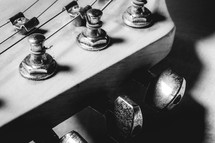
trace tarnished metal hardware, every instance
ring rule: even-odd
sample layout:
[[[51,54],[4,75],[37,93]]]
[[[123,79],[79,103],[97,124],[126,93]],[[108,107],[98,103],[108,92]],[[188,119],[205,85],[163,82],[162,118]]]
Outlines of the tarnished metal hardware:
[[[74,26],[78,27],[81,26],[86,26],[86,13],[89,9],[93,8],[89,5],[88,5],[84,7],[80,7],[77,2],[78,1],[74,0],[64,7],[64,8],[68,13],[71,17],[72,18],[78,17],[73,21]]]
[[[9,20],[1,25],[0,24],[0,28],[4,27],[6,25],[11,22],[13,25],[14,20],[15,20],[20,17],[24,17],[24,14],[22,13],[24,13],[37,3],[39,0],[37,0],[33,3],[22,12],[20,12],[10,18],[9,19]]]
[[[60,143],[87,143],[87,142],[79,133],[75,131],[72,131],[66,134],[62,137],[60,139]]]
[[[152,23],[152,15],[149,9],[145,7],[145,4],[148,2],[145,0],[132,0],[132,6],[128,7],[126,11],[123,14],[122,18],[125,24],[131,27],[138,28],[142,28],[150,26]]]
[[[140,106],[126,96],[119,96],[114,102],[114,104],[113,111],[110,111],[106,113],[107,123],[109,125],[107,125],[110,135],[114,138],[119,141],[123,141],[131,138],[134,137],[139,134],[142,128],[143,124],[143,117]]]
[[[28,79],[37,80],[41,80],[46,79],[53,75],[55,72],[57,67],[57,63],[56,62],[52,57],[52,56],[47,53],[46,52],[47,49],[43,44],[45,40],[45,36],[41,34],[37,33],[36,33],[29,36],[29,42],[31,46],[31,50],[30,48],[31,53],[22,61],[19,67],[20,74],[24,77]]]
[[[69,4],[64,7],[64,8],[68,13],[71,17],[71,18],[75,18],[75,17],[77,18],[73,21],[73,25],[77,27],[84,26],[86,26],[86,14],[89,9],[92,9],[92,7],[91,5],[87,5],[84,7],[80,7],[77,1],[78,0],[73,0],[73,1],[69,3]],[[93,5],[95,2],[96,1],[98,0],[95,0],[94,3],[91,4]]]
[[[32,18],[25,23],[19,27],[17,27],[17,30],[21,30],[20,31],[21,34],[25,34],[32,30],[36,28],[37,25],[39,25],[39,20],[35,17]]]
[[[21,12],[20,12],[16,14],[10,18],[9,17],[9,21],[10,21],[12,25],[16,25],[17,23],[22,22],[23,24],[29,20],[24,16],[25,15]]]
[[[9,20],[16,29],[17,30],[22,34],[25,34],[36,27],[38,24],[39,26],[39,20],[35,17],[34,17],[31,19],[30,20],[26,18],[22,12],[20,12],[18,13],[9,19]]]
[[[81,48],[82,48],[89,51],[99,51],[104,49],[108,46],[109,42],[109,38],[105,31],[102,28],[101,30],[102,25],[102,21],[100,20],[102,15],[103,14],[101,10],[95,9],[91,9],[87,11],[87,25],[86,25],[87,27],[83,32],[78,35],[77,40],[77,41]]]
[[[73,1],[66,5],[63,9],[64,9],[70,14],[76,14],[79,10],[79,6],[77,2],[77,0],[73,0]]]
[[[159,110],[169,110],[176,106],[178,104],[179,104],[184,95],[186,87],[186,80],[182,77],[177,74],[170,69],[166,69],[168,70],[163,71],[160,75],[153,79],[149,86],[146,97],[146,102],[150,105],[154,107]]]

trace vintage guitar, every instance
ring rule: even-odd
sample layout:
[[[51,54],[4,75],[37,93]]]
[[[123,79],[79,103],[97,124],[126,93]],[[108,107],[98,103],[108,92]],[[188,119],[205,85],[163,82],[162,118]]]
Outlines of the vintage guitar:
[[[26,17],[34,17],[43,13],[38,19],[40,24],[33,28],[33,32],[27,31],[26,35],[18,34],[14,35],[14,26],[10,23],[5,25],[10,17],[23,10],[34,2],[25,0],[21,1],[15,6],[16,0],[1,1],[0,11],[5,14],[0,19],[0,25],[4,25],[0,29],[1,34],[0,41],[8,40],[0,44],[0,63],[1,67],[0,72],[0,135],[6,138],[12,134],[17,138],[8,138],[8,142],[18,140],[30,141],[37,131],[39,124],[49,125],[52,128],[73,115],[85,107],[89,105],[89,100],[93,99],[97,96],[105,96],[109,95],[132,73],[140,68],[148,69],[156,64],[168,55],[171,49],[174,37],[175,27],[170,17],[164,0],[150,0],[146,5],[145,17],[149,16],[149,19],[145,20],[137,16],[137,22],[132,22],[132,18],[128,14],[137,9],[127,8],[132,5],[130,1],[116,0],[111,1],[103,0],[94,1],[92,0],[87,1],[81,0],[77,1],[79,6],[84,9],[88,5],[92,5],[93,10],[82,13],[75,11],[76,7],[70,13],[71,0],[61,0],[52,5],[56,1],[50,0],[40,0],[24,13]],[[41,55],[45,54],[51,66],[40,67],[32,70],[28,66],[29,54],[33,55],[33,60],[41,60]],[[141,1],[134,0],[132,4],[138,7],[142,6]],[[78,21],[87,17],[89,21],[81,23]],[[97,40],[95,35],[101,36]],[[42,12],[48,8],[47,12]],[[51,47],[48,51],[46,47]],[[103,10],[103,14],[101,11],[95,9]],[[9,35],[13,35],[8,39]],[[150,10],[152,14],[150,17]]]

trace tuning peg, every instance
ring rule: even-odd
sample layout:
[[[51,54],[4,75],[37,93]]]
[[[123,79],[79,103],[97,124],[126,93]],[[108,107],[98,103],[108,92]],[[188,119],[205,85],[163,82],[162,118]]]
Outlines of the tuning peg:
[[[176,106],[178,104],[179,104],[184,95],[186,87],[186,79],[181,76],[177,74],[177,73],[170,69],[167,69],[160,74],[156,76],[151,74],[152,77],[153,75],[153,78],[150,84],[149,84],[147,93],[145,98],[145,102],[159,110],[169,110]]]
[[[138,135],[140,132],[142,128],[143,124],[143,115],[140,106],[126,96],[118,96],[116,100],[114,101],[113,105],[112,110],[108,110],[105,115],[106,115],[107,125],[108,131],[110,135],[114,138],[119,141],[123,141],[128,140]]]
[[[42,133],[38,133],[34,138],[35,139],[30,142],[31,143],[43,143],[47,142],[54,143],[87,143],[87,141],[77,132],[73,130],[67,133],[60,138],[58,138],[57,134],[52,130],[44,130],[46,131],[42,131]]]
[[[115,96],[104,97],[100,97],[96,99],[96,103],[94,100],[91,106],[91,107],[100,113],[103,114],[106,119],[107,131],[110,137],[115,140],[119,142],[123,142],[127,140],[131,139],[138,135],[141,132],[143,124],[143,115],[140,106],[128,97],[129,96],[124,95],[120,96],[114,95]]]
[[[124,12],[122,17],[125,24],[131,27],[137,28],[141,28],[148,27],[150,24],[151,26],[152,20],[152,15],[149,9],[145,7],[145,4],[148,2],[145,0],[132,0],[132,6],[128,7],[126,11]]]
[[[28,79],[37,80],[41,80],[46,79],[53,75],[55,72],[57,67],[57,63],[56,62],[52,57],[52,56],[47,53],[46,52],[47,49],[43,44],[45,40],[45,36],[41,34],[37,33],[30,35],[28,41],[29,39],[29,41],[31,48],[30,50],[31,52],[21,63],[19,67],[20,74],[24,77]]]
[[[98,51],[102,50],[108,46],[109,42],[109,38],[105,31],[102,28],[101,30],[102,25],[102,21],[100,20],[102,15],[103,14],[101,10],[95,9],[91,9],[89,10],[88,10],[86,15],[87,17],[87,23],[86,27],[87,27],[83,32],[78,35],[77,40],[77,41],[81,48],[82,48],[89,51]]]
[[[87,143],[87,142],[79,133],[75,131],[72,131],[66,134],[60,138],[60,143]]]

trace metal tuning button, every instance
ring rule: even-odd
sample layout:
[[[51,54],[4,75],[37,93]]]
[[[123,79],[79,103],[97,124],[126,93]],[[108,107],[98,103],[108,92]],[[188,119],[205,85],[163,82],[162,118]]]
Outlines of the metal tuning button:
[[[39,20],[35,17],[34,17],[31,19],[30,20],[26,18],[22,12],[19,12],[19,13],[10,18],[9,20],[15,28],[18,31],[22,34],[24,35],[25,34],[33,29],[38,25],[39,25]]]
[[[152,15],[149,9],[144,6],[147,2],[146,0],[132,0],[132,6],[128,7],[126,11],[124,12],[122,17],[125,24],[131,27],[138,28],[142,28],[150,26],[152,22]]]
[[[82,48],[89,51],[99,51],[104,49],[108,46],[109,42],[109,38],[105,31],[102,28],[101,30],[102,25],[102,21],[100,20],[102,15],[103,14],[101,10],[95,9],[91,9],[87,11],[87,23],[86,27],[87,27],[83,32],[78,35],[77,40],[77,41],[81,48]]]
[[[87,142],[79,133],[75,131],[72,131],[66,134],[62,137],[60,139],[60,143],[87,143]]]
[[[45,36],[41,34],[37,33],[36,33],[29,36],[29,42],[31,46],[31,50],[30,48],[31,53],[22,61],[19,67],[20,74],[24,77],[28,79],[37,80],[41,80],[46,79],[53,75],[55,73],[57,66],[57,64],[55,60],[47,53],[46,52],[47,49],[43,44],[45,40]]]
[[[149,85],[147,93],[145,98],[145,102],[158,110],[169,110],[176,106],[178,104],[179,104],[184,95],[186,87],[186,80],[182,77],[177,74],[170,69],[168,69],[164,71],[159,75],[154,78],[153,79]]]
[[[83,8],[79,6],[76,0],[73,0],[73,1],[69,3],[69,4],[64,7],[64,8],[68,13],[71,17],[72,19],[75,18],[74,23],[73,21],[74,26],[78,26],[76,27],[82,26],[86,26],[86,14],[89,9],[91,9],[93,8],[89,5],[88,5],[84,7]]]
[[[115,139],[118,141],[123,142],[132,138],[139,134],[142,128],[143,124],[143,117],[140,106],[126,96],[120,96],[114,101],[113,105],[113,109],[106,113],[107,126],[109,134]]]

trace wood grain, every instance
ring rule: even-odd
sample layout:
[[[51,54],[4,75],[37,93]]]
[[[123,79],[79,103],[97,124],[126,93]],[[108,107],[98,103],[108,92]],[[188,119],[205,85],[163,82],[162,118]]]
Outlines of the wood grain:
[[[153,0],[148,2],[147,7],[154,13],[163,18],[158,20],[150,27],[146,29],[135,29],[125,26],[122,21],[121,15],[130,4],[130,1],[115,0],[104,11],[102,19],[105,22],[103,27],[111,38],[111,43],[107,49],[99,52],[89,52],[79,48],[76,42],[76,37],[84,28],[77,28],[71,25],[68,26],[44,43],[47,46],[54,46],[47,52],[52,55],[59,65],[58,72],[52,78],[42,81],[31,81],[24,78],[19,74],[18,69],[20,63],[29,53],[29,45],[27,39],[25,39],[0,56],[0,99],[3,103],[0,109],[0,126],[5,126],[11,121],[19,123],[24,117],[26,122],[32,122],[36,120],[43,119],[50,120],[53,126],[58,124],[70,116],[76,113],[83,105],[87,104],[87,99],[90,99],[93,94],[106,94],[117,87],[131,72],[140,67],[144,67],[148,68],[154,65],[164,58],[170,52],[173,41],[175,29],[174,25],[168,13],[164,0],[157,1]],[[71,19],[65,11],[58,17],[41,28],[46,31],[45,36],[49,35]],[[25,8],[27,0],[19,2],[18,6],[12,10],[7,9],[5,5],[11,6],[11,3],[18,3],[15,0],[1,1],[0,5],[4,8],[0,8],[2,13],[4,13],[0,24],[13,14]],[[43,15],[39,19],[41,24],[61,10],[70,0],[65,0],[58,2]],[[26,17],[31,17],[36,15],[54,1],[40,0],[32,9],[26,12]],[[0,42],[6,37],[13,33],[13,27],[9,24],[0,30],[2,33],[0,38]],[[23,35],[17,35],[12,38],[0,46],[0,50],[4,49],[21,38]],[[80,1],[80,5],[86,5],[89,1]],[[97,9],[102,5],[96,5]]]

